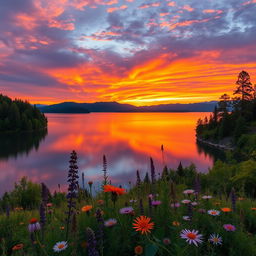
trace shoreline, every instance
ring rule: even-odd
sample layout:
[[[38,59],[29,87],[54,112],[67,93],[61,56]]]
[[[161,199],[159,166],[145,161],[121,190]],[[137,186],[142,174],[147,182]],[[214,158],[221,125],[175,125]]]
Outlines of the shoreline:
[[[235,149],[234,147],[228,146],[224,144],[216,143],[205,140],[204,140],[196,135],[196,141],[211,147],[213,148],[217,148],[217,149],[225,151],[229,150],[230,151],[234,151]]]

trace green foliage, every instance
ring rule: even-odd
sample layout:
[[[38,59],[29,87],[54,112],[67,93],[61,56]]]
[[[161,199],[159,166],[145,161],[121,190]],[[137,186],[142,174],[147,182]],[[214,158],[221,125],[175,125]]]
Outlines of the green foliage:
[[[7,131],[33,131],[47,128],[47,120],[45,116],[40,111],[36,106],[33,106],[28,103],[17,99],[13,100],[6,96],[0,95],[0,132]]]
[[[0,203],[2,210],[6,210],[7,206],[14,208],[18,207],[22,207],[24,209],[31,209],[38,208],[40,203],[41,197],[41,187],[40,185],[28,180],[27,177],[23,177],[19,182],[20,183],[15,183],[15,185],[14,190],[9,193],[5,193],[0,202]]]

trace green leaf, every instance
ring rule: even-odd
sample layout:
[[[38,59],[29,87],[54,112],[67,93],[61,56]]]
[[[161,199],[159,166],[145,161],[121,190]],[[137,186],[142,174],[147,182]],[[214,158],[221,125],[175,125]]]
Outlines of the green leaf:
[[[158,250],[158,246],[153,244],[147,244],[145,248],[145,256],[155,256]]]

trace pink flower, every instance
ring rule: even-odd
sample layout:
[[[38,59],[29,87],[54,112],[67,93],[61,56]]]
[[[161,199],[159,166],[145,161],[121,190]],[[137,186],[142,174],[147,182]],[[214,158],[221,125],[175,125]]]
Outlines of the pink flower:
[[[191,203],[191,200],[185,199],[181,201],[183,204],[187,204]]]
[[[134,211],[133,207],[124,207],[126,208],[122,208],[119,210],[120,214],[133,214],[134,212]]]
[[[180,207],[180,203],[171,203],[171,205],[169,205],[173,208],[177,208]]]
[[[186,239],[186,242],[190,243],[188,244],[192,244],[192,243],[197,246],[199,246],[197,245],[203,242],[202,239],[203,235],[202,234],[198,234],[199,231],[195,230],[189,230],[185,229],[183,230],[182,230],[180,234],[181,238]]]
[[[236,227],[234,225],[230,224],[224,224],[223,227],[226,231],[231,231],[232,232],[236,230]]]
[[[192,189],[186,189],[188,190],[184,190],[183,193],[184,194],[189,195],[194,193],[195,191]]]
[[[106,227],[111,227],[117,224],[117,220],[115,219],[109,219],[105,221],[104,224]]]
[[[151,202],[152,206],[157,206],[161,204],[161,201],[157,200]]]

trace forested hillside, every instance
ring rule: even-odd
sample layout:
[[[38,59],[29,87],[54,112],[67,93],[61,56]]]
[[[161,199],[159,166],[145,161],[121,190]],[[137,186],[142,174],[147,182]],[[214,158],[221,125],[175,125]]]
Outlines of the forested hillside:
[[[36,106],[32,106],[29,102],[25,102],[21,100],[17,99],[13,100],[6,96],[0,95],[0,132],[11,131],[32,131],[39,130],[43,129],[47,127],[47,118],[40,111]]]

